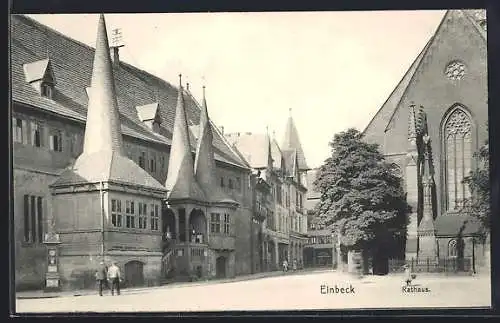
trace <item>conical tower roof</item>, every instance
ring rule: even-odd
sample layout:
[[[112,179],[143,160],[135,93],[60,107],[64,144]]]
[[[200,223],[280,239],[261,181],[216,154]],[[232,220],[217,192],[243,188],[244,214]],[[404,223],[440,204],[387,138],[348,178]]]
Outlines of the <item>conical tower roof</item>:
[[[72,169],[67,170],[51,185],[53,186],[92,182],[106,182],[110,181],[150,188],[160,191],[167,191],[159,182],[126,156],[122,141],[119,116],[113,72],[110,55],[105,21],[103,13],[99,19],[91,85],[85,132],[83,152],[77,159]]]
[[[112,64],[110,56],[106,26],[103,13],[99,18],[93,69],[88,106],[83,153],[89,154],[106,151],[123,155],[123,151],[122,137],[120,129],[120,122]]]
[[[203,90],[203,97],[201,109],[198,141],[196,151],[196,155],[194,167],[195,177],[197,181],[203,190],[207,199],[211,202],[226,202],[237,203],[231,198],[221,189],[215,176],[216,172],[216,168],[213,149],[213,135],[208,113],[204,85]]]
[[[180,80],[177,104],[173,131],[172,140],[168,170],[165,186],[169,190],[168,199],[188,199],[200,201],[205,201],[206,199],[202,190],[195,179],[194,172],[194,168],[185,107],[183,93],[182,84]]]
[[[290,109],[290,114],[288,118],[285,130],[285,134],[284,139],[281,146],[282,151],[289,150],[296,150],[297,152],[299,170],[308,170],[310,169],[307,164],[305,157],[299,137],[298,132],[296,127]]]

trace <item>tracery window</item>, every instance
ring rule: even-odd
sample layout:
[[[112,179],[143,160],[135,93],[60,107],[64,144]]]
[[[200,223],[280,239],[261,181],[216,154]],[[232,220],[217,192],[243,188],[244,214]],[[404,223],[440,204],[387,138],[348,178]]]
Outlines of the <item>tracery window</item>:
[[[471,170],[472,152],[472,141],[471,120],[464,110],[460,108],[456,108],[449,117],[444,127],[445,152],[446,168],[445,172],[446,180],[446,210],[453,210],[459,208],[463,205],[464,200],[470,197],[470,193],[469,189],[462,179],[468,175]]]
[[[457,240],[455,239],[451,240],[450,240],[448,244],[448,256],[451,257],[457,257],[458,253],[457,246]]]

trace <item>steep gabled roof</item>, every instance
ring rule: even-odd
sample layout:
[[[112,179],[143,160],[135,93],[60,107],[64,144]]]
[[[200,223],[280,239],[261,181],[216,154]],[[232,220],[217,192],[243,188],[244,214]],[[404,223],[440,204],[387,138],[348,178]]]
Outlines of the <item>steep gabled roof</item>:
[[[282,152],[275,138],[274,137],[271,141],[271,153],[273,161],[273,168],[277,169],[281,169],[285,167]]]
[[[145,121],[154,120],[158,118],[158,104],[159,103],[155,102],[149,104],[138,106],[136,108],[138,116],[141,121]]]
[[[219,203],[223,202],[238,203],[231,198],[220,187],[216,178],[216,169],[213,150],[212,147],[213,135],[212,128],[208,114],[208,110],[205,95],[205,87],[203,87],[203,94],[202,109],[200,119],[200,123],[198,127],[199,132],[194,167],[194,172],[196,180],[205,193],[205,197],[211,202],[215,202]]]
[[[85,182],[118,182],[131,185],[152,188],[157,190],[166,191],[160,183],[134,162],[125,156],[119,122],[119,117],[113,73],[105,22],[104,15],[100,14],[96,42],[95,56],[93,62],[91,87],[84,141],[83,152],[77,159],[72,169],[66,170],[51,186],[74,184]]]
[[[172,138],[172,147],[169,160],[167,178],[164,186],[169,190],[168,196],[170,200],[179,199],[189,199],[199,201],[206,201],[206,196],[196,181],[194,173],[193,157],[191,152],[190,135],[186,116],[186,112],[184,104],[184,96],[180,82],[177,102],[173,133]]]
[[[412,78],[428,48],[431,42],[430,39],[412,64],[398,84],[391,93],[387,99],[372,119],[363,132],[364,137],[368,139],[372,136],[381,135],[385,132],[399,104]]]
[[[486,41],[486,32],[479,24],[473,15],[473,10],[447,10],[435,32],[414,61],[401,80],[367,126],[363,132],[364,138],[369,141],[382,142],[382,140],[376,140],[384,135],[384,132],[388,130],[401,101],[405,94],[416,72],[419,68],[422,62],[433,42],[443,25],[443,22],[451,15],[464,15],[481,37]]]
[[[253,168],[260,169],[267,168],[268,164],[269,152],[269,140],[267,134],[243,133],[231,133],[226,135],[227,140],[237,148],[239,152],[243,155],[248,164]]]
[[[71,169],[65,170],[56,180],[51,186],[61,186],[75,184],[80,184],[102,182],[110,182],[126,184],[132,184],[136,186],[144,187],[162,191],[166,191],[165,187],[134,162],[128,158],[112,152],[103,152],[87,155],[81,155],[77,160]]]
[[[13,101],[63,116],[84,123],[86,119],[88,97],[85,89],[90,85],[94,48],[88,46],[70,38],[28,17],[20,15],[12,15],[10,32],[11,38],[11,53],[12,97]],[[114,74],[122,133],[126,135],[150,142],[171,145],[171,140],[178,88],[167,82],[153,75],[126,63],[114,64]],[[42,97],[26,80],[23,65],[28,63],[46,59],[48,53],[54,75],[57,80],[52,99]],[[215,158],[220,161],[244,168],[248,167],[228,145],[219,133],[215,131],[214,136]],[[136,107],[152,103],[157,101],[159,108],[158,114],[161,119],[160,133],[155,133],[141,122],[137,114]],[[190,96],[185,102],[187,118],[193,124],[199,124],[200,107]],[[193,153],[195,147],[191,146]]]
[[[286,172],[288,176],[295,176],[295,173],[298,161],[298,153],[296,149],[285,149],[287,150],[282,150],[282,152],[284,159]]]
[[[307,164],[306,160],[296,127],[291,114],[290,115],[287,121],[284,138],[281,147],[282,150],[291,150],[295,149],[297,152],[298,164],[299,170],[306,170],[310,169]]]
[[[471,216],[463,215],[446,215],[437,217],[434,224],[436,231],[436,236],[456,236],[460,234],[465,236],[470,235],[479,234],[481,227],[480,222],[475,218]]]
[[[40,60],[31,63],[27,63],[23,65],[24,70],[25,74],[26,80],[29,83],[42,80],[52,82],[50,83],[55,84],[55,80],[51,66],[50,61],[48,58]]]

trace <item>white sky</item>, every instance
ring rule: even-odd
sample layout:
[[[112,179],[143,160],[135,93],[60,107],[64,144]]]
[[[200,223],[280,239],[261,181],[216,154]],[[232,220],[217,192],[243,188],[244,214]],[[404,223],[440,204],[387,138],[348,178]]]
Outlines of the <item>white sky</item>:
[[[354,127],[363,130],[404,74],[436,29],[446,11],[366,11],[360,12],[205,13],[149,14],[105,14],[109,34],[113,28],[121,28],[125,46],[121,50],[120,59],[178,85],[178,73],[183,73],[183,80],[189,82],[191,91],[197,98],[201,98],[201,88],[205,79],[209,114],[216,124],[225,128],[225,132],[265,132],[268,125],[270,132],[275,131],[278,142],[282,141],[286,120],[291,108],[309,166],[320,166],[330,153],[328,144],[335,133]],[[98,15],[94,14],[28,15],[40,22],[90,46],[95,46]]]

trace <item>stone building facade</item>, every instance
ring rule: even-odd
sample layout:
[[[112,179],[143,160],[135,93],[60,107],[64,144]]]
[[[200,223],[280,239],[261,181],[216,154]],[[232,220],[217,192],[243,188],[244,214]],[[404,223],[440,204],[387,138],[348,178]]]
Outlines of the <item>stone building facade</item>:
[[[243,133],[230,133],[225,135],[242,156],[254,170],[261,186],[256,201],[256,211],[266,214],[265,219],[261,224],[262,228],[262,236],[260,248],[262,252],[260,261],[263,265],[262,270],[275,270],[280,268],[285,259],[291,264],[296,260],[298,267],[303,264],[303,252],[304,246],[307,242],[307,217],[304,206],[307,190],[305,183],[306,174],[309,169],[307,165],[298,134],[291,114],[286,123],[285,137],[281,145],[267,134]]]
[[[406,258],[428,260],[435,262],[445,258],[475,259],[471,262],[480,267],[489,256],[487,247],[478,238],[478,224],[474,217],[464,211],[464,202],[472,195],[463,180],[477,165],[473,155],[488,138],[487,122],[488,117],[487,62],[486,18],[484,10],[448,10],[435,32],[397,86],[364,131],[364,137],[367,142],[377,143],[388,161],[393,163],[403,179],[407,194],[407,199],[412,208],[412,212],[407,230]]]
[[[254,239],[252,178],[251,169],[208,118],[206,104],[199,104],[187,88],[178,87],[119,60],[119,46],[109,46],[103,17],[99,22],[96,49],[86,46],[24,16],[16,15],[10,17],[12,92],[11,117],[13,164],[13,223],[15,230],[15,280],[17,289],[42,288],[47,267],[47,249],[43,241],[47,232],[58,232],[61,242],[59,249],[59,264],[62,288],[77,288],[94,286],[93,270],[101,260],[116,261],[124,274],[128,285],[156,283],[168,272],[190,275],[233,276],[251,272],[251,243]],[[186,171],[180,164],[190,160],[192,165],[189,180],[183,181]],[[206,194],[216,186],[218,195]],[[199,192],[193,191],[191,186],[198,186]]]

